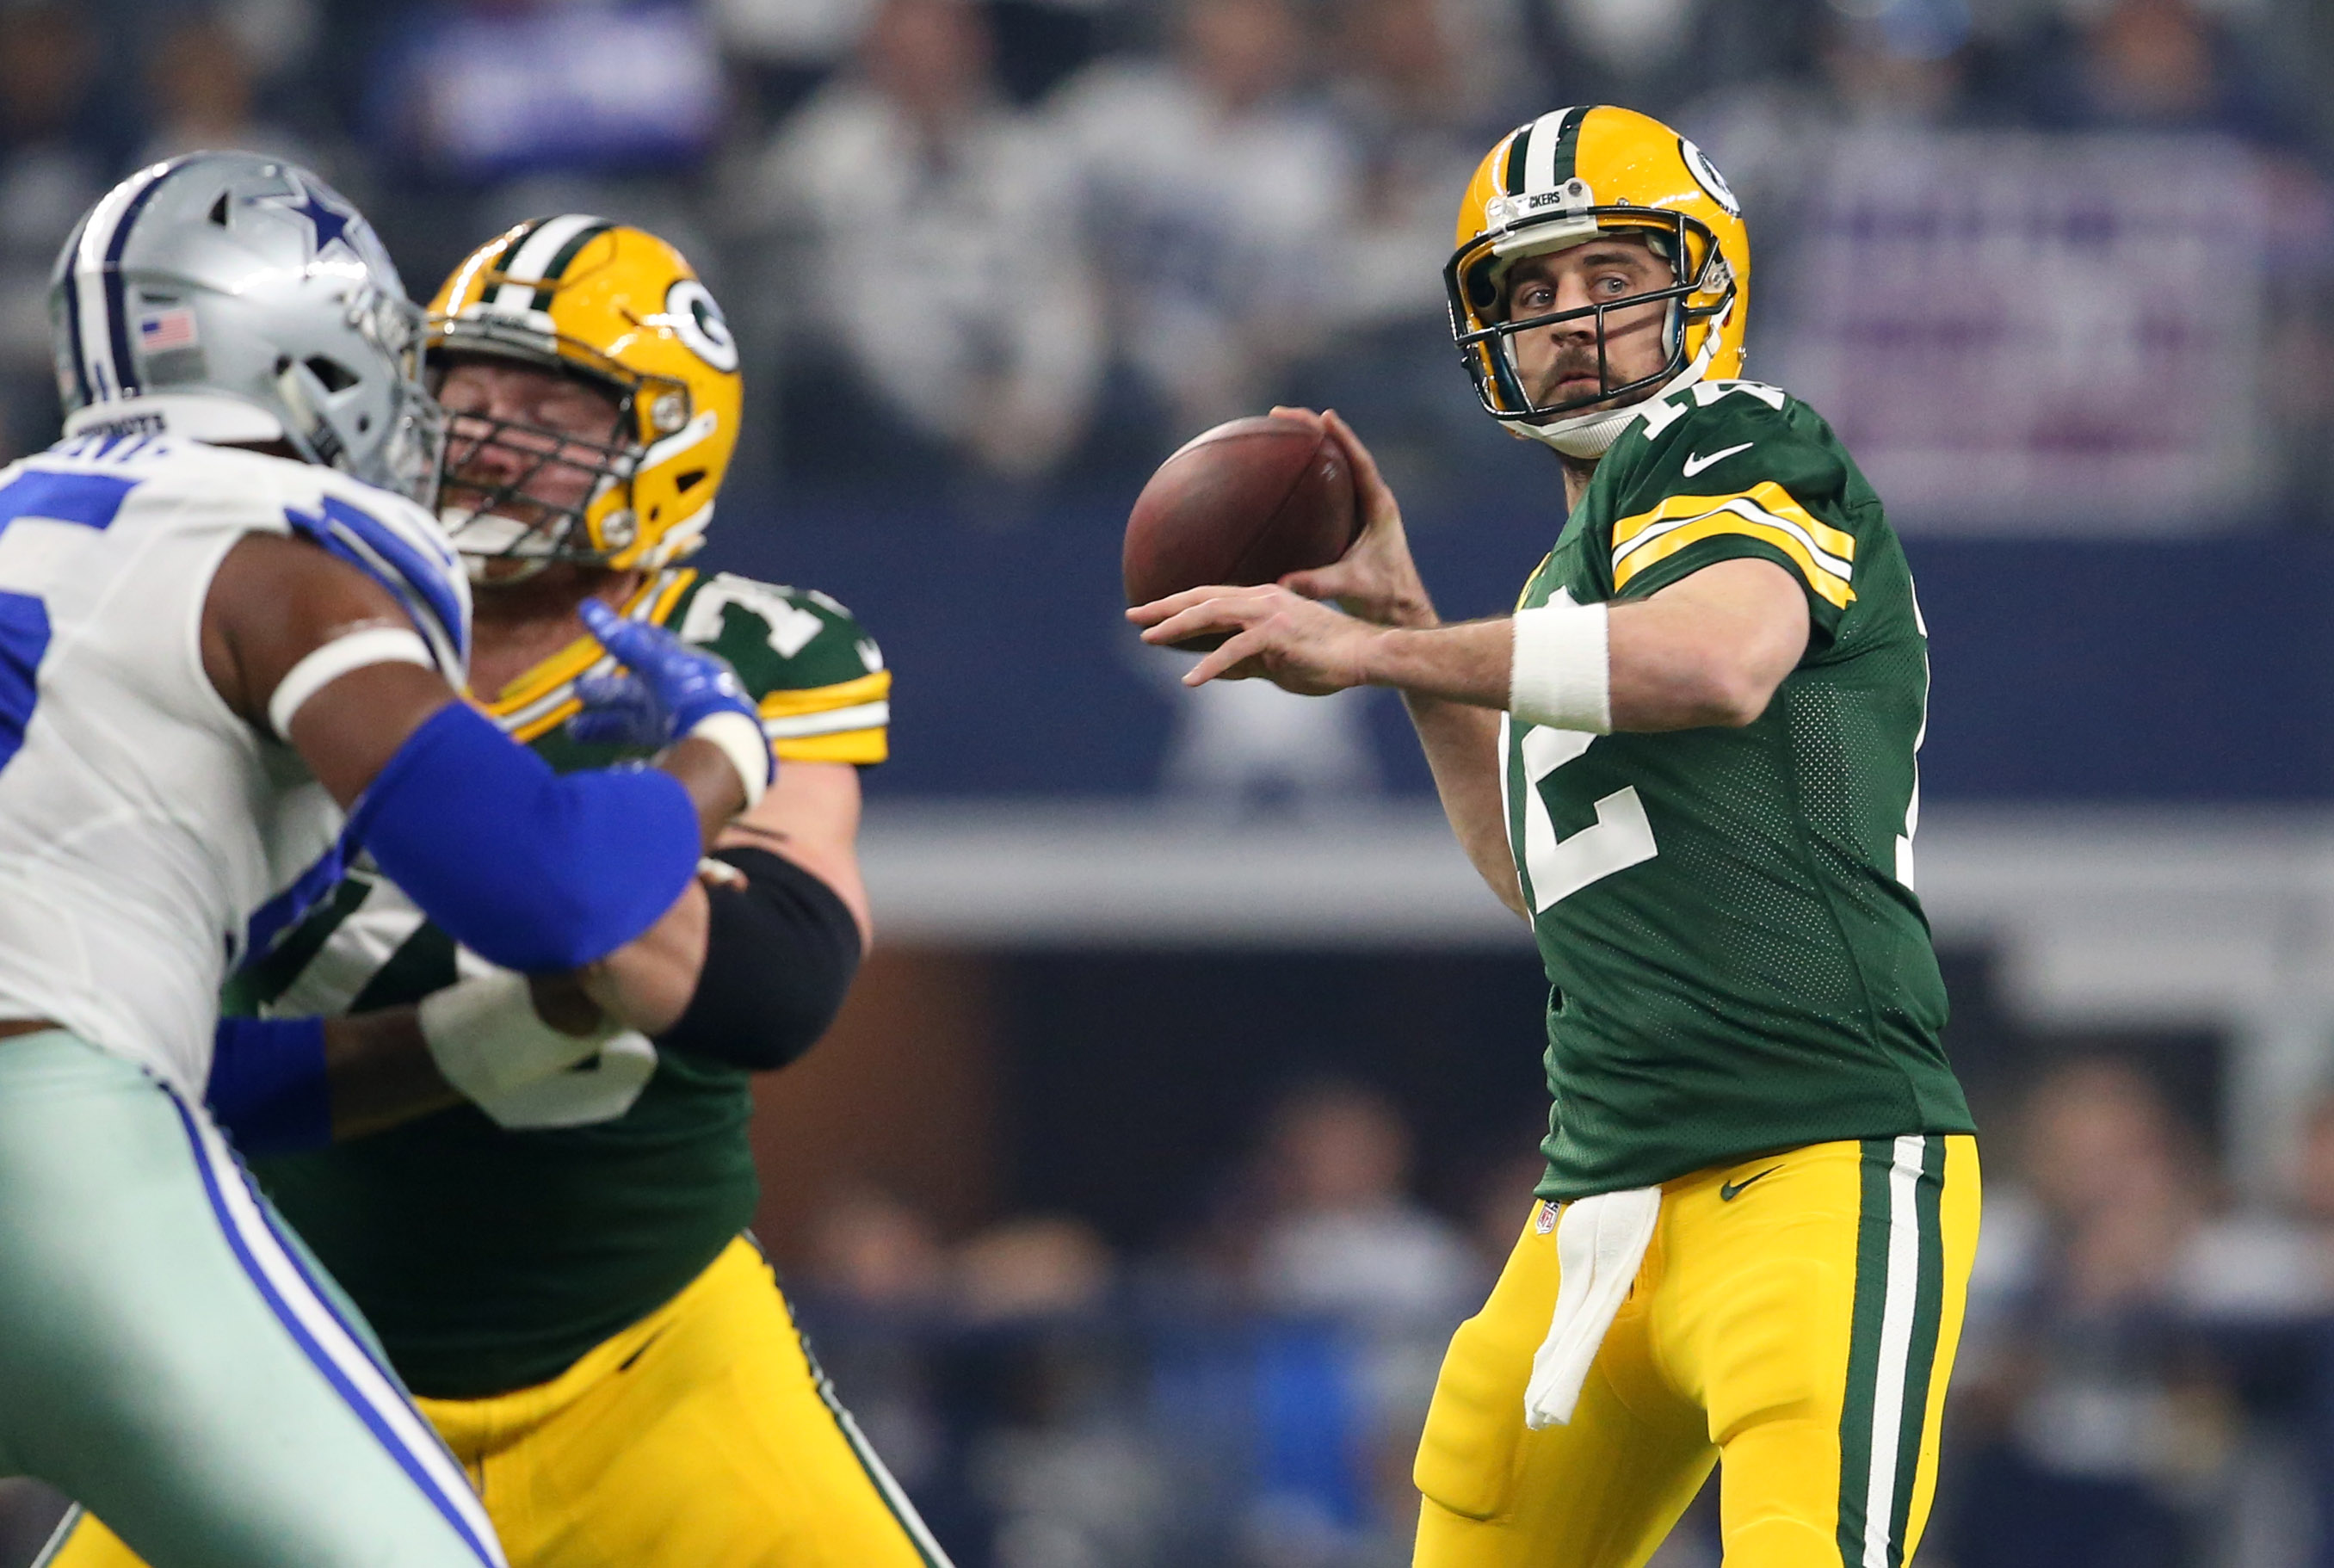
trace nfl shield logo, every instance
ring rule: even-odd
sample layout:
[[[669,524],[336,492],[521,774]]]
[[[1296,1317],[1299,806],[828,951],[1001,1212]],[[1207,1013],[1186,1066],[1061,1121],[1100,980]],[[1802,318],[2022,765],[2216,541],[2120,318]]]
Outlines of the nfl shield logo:
[[[1534,1222],[1535,1234],[1545,1236],[1550,1233],[1556,1226],[1558,1216],[1558,1205],[1542,1200]]]

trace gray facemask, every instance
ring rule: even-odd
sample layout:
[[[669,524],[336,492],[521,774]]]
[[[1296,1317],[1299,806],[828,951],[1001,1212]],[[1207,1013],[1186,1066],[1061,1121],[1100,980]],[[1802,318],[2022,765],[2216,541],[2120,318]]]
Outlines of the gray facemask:
[[[301,457],[430,505],[444,438],[442,414],[420,380],[424,322],[377,236],[356,209],[311,172],[278,160],[240,152],[200,152],[142,169],[117,186],[82,220],[59,257],[50,283],[51,338],[68,434],[110,429],[162,432],[215,443],[285,442]]]

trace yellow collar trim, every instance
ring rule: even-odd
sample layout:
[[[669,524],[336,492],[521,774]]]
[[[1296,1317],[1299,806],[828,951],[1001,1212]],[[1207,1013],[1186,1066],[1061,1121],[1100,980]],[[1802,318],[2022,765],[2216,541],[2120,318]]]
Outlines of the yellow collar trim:
[[[487,713],[503,722],[562,691],[606,656],[596,640],[584,635],[537,664],[507,685],[499,695],[483,704]],[[620,607],[625,619],[661,623],[698,575],[694,569],[671,568],[648,577],[637,592]],[[548,726],[531,724],[526,726],[538,734]]]

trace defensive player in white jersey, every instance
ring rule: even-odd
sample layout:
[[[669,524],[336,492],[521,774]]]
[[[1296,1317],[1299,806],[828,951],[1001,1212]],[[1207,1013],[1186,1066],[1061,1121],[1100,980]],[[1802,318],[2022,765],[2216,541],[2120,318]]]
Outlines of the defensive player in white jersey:
[[[230,964],[288,928],[360,845],[456,938],[511,972],[570,976],[616,1022],[656,1012],[639,985],[661,943],[704,915],[694,871],[705,842],[770,782],[759,719],[724,666],[643,628],[619,648],[671,745],[651,769],[556,774],[461,701],[470,611],[462,571],[429,511],[440,417],[417,380],[420,317],[362,217],[305,170],[242,154],[200,154],[140,170],[88,214],[61,256],[51,295],[68,438],[0,474],[0,1472],[36,1475],[98,1509],[155,1566],[500,1563],[500,1549],[464,1477],[371,1350],[369,1333],[274,1221],[203,1111],[218,987]],[[477,1050],[596,1052],[608,1025],[549,1046],[526,983],[506,975],[439,1009],[438,1026]]]

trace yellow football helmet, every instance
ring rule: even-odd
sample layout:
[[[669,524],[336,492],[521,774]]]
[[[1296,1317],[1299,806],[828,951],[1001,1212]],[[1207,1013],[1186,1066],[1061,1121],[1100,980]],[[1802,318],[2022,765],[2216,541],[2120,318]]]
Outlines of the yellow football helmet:
[[[1462,201],[1445,281],[1453,335],[1484,407],[1511,430],[1577,457],[1600,457],[1633,415],[1630,405],[1704,379],[1731,379],[1741,369],[1750,268],[1748,240],[1738,201],[1718,171],[1695,145],[1650,116],[1606,104],[1551,111],[1504,136],[1480,164]],[[1615,229],[1641,232],[1674,269],[1673,285],[1520,321],[1506,319],[1506,274],[1520,257],[1563,250]],[[1515,358],[1515,335],[1594,314],[1597,329],[1599,390],[1545,406],[1528,394]],[[1606,313],[1667,301],[1667,364],[1653,375],[1613,385],[1604,360]]]
[[[605,442],[595,442],[512,420],[462,415],[469,438],[448,440],[443,515],[457,547],[471,557],[579,561],[617,569],[653,569],[698,548],[737,441],[741,397],[738,346],[715,301],[680,251],[649,232],[584,215],[564,215],[518,225],[474,251],[445,282],[430,308],[429,356],[435,371],[467,355],[508,359],[563,371],[614,391],[620,411]],[[486,485],[456,475],[466,456],[492,442],[528,463],[515,480]],[[554,463],[594,476],[581,505],[557,505],[529,493],[528,485]]]

